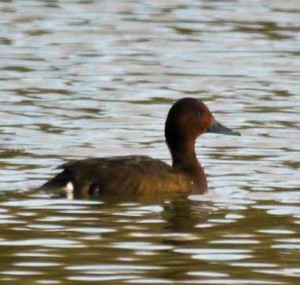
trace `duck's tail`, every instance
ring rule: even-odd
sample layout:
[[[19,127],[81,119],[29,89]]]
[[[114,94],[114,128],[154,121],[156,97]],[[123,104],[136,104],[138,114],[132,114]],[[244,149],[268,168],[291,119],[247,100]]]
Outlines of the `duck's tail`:
[[[40,190],[47,192],[52,195],[64,196],[71,199],[73,198],[74,187],[71,178],[70,174],[65,170],[54,177],[38,188]]]
[[[60,189],[66,187],[66,186],[68,182],[69,181],[67,176],[66,176],[64,172],[58,174],[57,175],[45,183],[41,186],[38,188],[41,190],[45,190],[47,191],[51,190],[55,190]]]

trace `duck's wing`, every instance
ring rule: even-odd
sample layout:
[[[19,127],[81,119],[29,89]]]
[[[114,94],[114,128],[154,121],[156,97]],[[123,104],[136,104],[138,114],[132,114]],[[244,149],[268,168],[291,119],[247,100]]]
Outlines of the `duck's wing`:
[[[100,158],[95,158],[75,161],[66,163],[60,166],[63,171],[43,185],[41,189],[57,189],[66,187],[73,188],[75,197],[87,197],[94,194],[111,194],[116,195],[149,194],[165,192],[183,192],[187,191],[187,181],[185,176],[175,173],[172,167],[162,161],[145,156],[124,156],[122,157]]]

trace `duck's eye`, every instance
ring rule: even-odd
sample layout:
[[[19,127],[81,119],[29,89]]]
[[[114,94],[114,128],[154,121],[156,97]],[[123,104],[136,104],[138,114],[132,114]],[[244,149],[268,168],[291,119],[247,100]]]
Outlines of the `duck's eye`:
[[[196,111],[195,114],[196,117],[200,117],[201,115],[200,111]]]

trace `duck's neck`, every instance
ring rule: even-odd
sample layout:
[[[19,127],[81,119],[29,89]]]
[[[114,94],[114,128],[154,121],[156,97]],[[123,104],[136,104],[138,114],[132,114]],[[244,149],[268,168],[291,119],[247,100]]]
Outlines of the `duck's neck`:
[[[179,140],[177,141],[173,141],[172,144],[168,144],[172,157],[172,166],[175,170],[183,173],[190,177],[192,181],[196,187],[201,189],[204,193],[207,189],[206,177],[203,169],[196,156],[195,151],[195,140],[193,140],[182,142]]]
[[[191,167],[199,165],[195,152],[195,142],[193,141],[183,143],[178,141],[172,143],[169,147],[171,153],[173,165],[174,168],[178,168],[182,169]]]

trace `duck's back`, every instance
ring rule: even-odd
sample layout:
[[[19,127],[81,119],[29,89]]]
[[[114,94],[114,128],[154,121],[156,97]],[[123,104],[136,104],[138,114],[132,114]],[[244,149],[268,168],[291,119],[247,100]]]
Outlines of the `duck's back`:
[[[149,195],[158,193],[179,192],[190,192],[192,187],[191,181],[185,175],[175,172],[172,167],[162,161],[145,156],[124,156],[122,157],[100,158],[85,159],[66,163],[60,166],[64,170],[41,187],[44,189],[54,189],[63,188],[67,186],[73,188],[75,197],[87,197],[96,194],[107,194],[118,195],[144,194]]]

